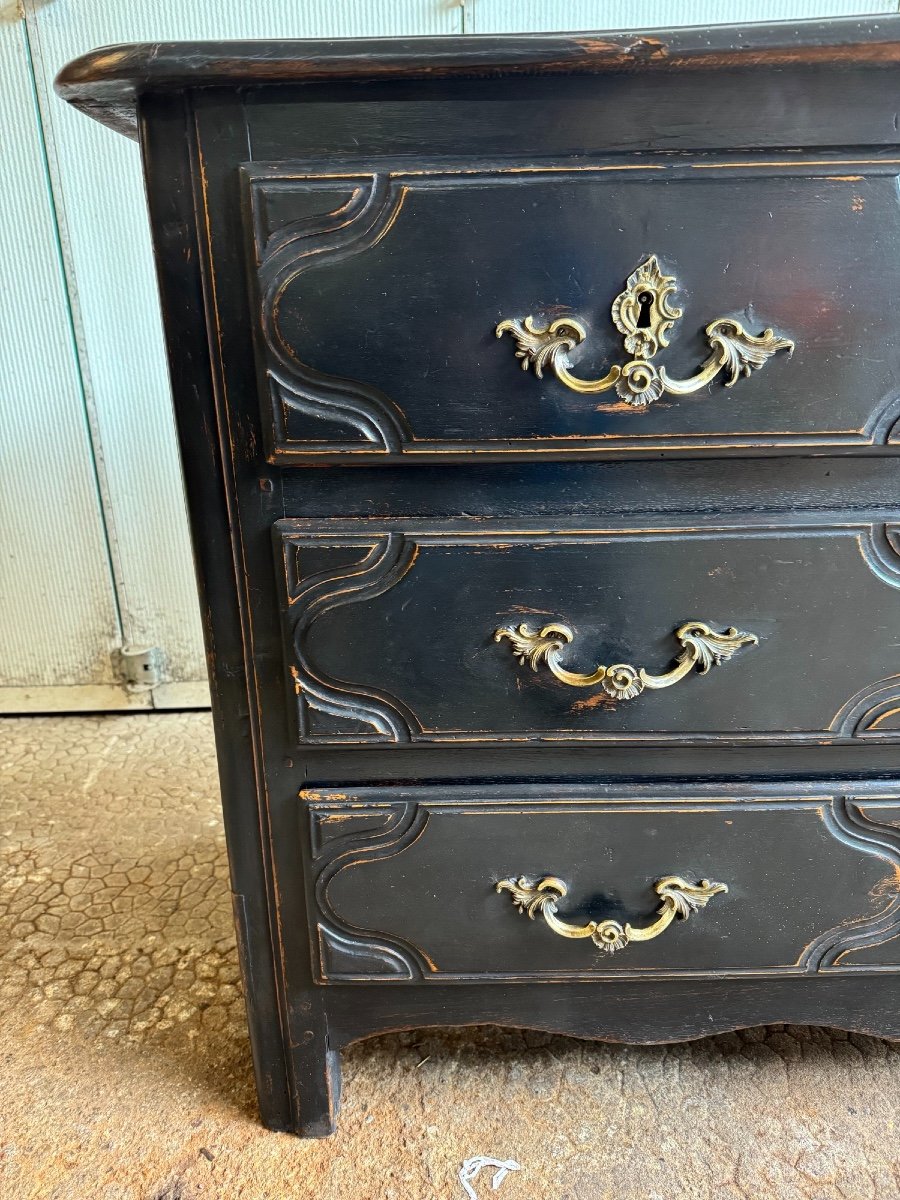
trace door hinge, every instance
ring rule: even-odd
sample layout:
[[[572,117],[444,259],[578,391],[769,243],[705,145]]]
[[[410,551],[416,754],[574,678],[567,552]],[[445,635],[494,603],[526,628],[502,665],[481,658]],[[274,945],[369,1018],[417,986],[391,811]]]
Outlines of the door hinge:
[[[118,675],[129,691],[148,691],[163,682],[164,655],[160,647],[136,647],[126,646],[115,652],[114,661]]]

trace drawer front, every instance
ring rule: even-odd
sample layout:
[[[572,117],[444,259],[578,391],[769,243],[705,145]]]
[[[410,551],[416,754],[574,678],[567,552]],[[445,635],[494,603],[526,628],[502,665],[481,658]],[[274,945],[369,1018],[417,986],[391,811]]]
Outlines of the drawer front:
[[[896,158],[819,152],[753,160],[706,157],[674,163],[668,157],[522,166],[481,163],[397,170],[389,163],[336,172],[288,163],[244,167],[249,268],[253,280],[259,378],[270,457],[278,463],[347,455],[414,459],[597,455],[611,452],[887,445],[900,412],[900,349],[893,334],[900,323]]]
[[[782,793],[727,795],[710,791],[618,793],[584,787],[559,789],[524,788],[364,789],[356,794],[305,793],[303,812],[312,860],[315,968],[319,982],[514,980],[644,976],[801,975],[870,970],[900,971],[900,900],[896,873],[900,864],[900,803],[896,796]]]
[[[900,740],[900,566],[896,528],[855,522],[821,525],[664,525],[639,532],[626,527],[580,530],[568,518],[543,528],[488,520],[448,521],[284,520],[275,525],[277,572],[281,580],[287,678],[299,743],[386,744],[554,742],[762,740],[816,743],[855,739]]]

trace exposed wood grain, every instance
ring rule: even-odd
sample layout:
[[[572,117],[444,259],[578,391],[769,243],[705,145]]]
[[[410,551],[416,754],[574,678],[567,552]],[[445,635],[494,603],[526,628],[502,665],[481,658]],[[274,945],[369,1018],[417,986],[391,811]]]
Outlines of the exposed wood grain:
[[[188,72],[194,87],[236,83],[251,85],[382,79],[429,79],[449,77],[620,72],[747,69],[756,67],[781,68],[792,65],[887,66],[900,60],[900,21],[848,19],[836,22],[813,21],[798,25],[752,25],[667,31],[644,36],[637,32],[545,36],[537,34],[502,38],[394,39],[379,46],[365,40],[179,44],[160,41],[131,46],[112,46],[91,53],[67,65],[57,78],[57,89],[64,98],[98,120],[134,136],[136,97],[145,92],[180,88]]]
[[[468,32],[479,34],[505,34],[588,29],[650,29],[669,26],[707,26],[722,23],[816,20],[897,12],[897,4],[890,0],[728,0],[727,5],[718,0],[691,0],[690,4],[676,5],[667,0],[572,0],[469,0]]]

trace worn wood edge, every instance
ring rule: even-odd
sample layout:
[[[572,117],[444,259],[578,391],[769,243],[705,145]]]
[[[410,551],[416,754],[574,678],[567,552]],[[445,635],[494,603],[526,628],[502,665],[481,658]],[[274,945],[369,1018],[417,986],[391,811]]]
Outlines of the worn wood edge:
[[[242,87],[319,81],[436,80],[459,77],[660,72],[802,66],[889,66],[900,63],[900,15],[879,17],[684,28],[664,30],[494,36],[140,43],[99,48],[70,62],[59,72],[54,85],[59,96],[110,128],[136,139],[136,103],[143,93],[227,85]]]
[[[591,1041],[639,1045],[664,1045],[773,1024],[817,1025],[885,1039],[900,1040],[900,1020],[896,1008],[896,977],[869,978],[865,980],[808,978],[748,981],[723,980],[659,981],[649,988],[645,981],[595,984],[472,984],[462,987],[409,988],[402,1009],[397,1005],[391,984],[369,984],[363,1005],[353,984],[331,987],[330,1029],[340,1049],[369,1038],[409,1030],[482,1026],[537,1030]],[[523,987],[531,998],[531,1015],[522,1019]],[[685,1020],[683,1006],[689,1006],[692,1016]],[[865,1007],[861,1001],[862,988],[868,998]]]
[[[203,259],[203,232],[198,224],[195,192],[197,163],[191,115],[184,95],[170,94],[148,98],[147,120],[141,124],[141,147],[168,355],[174,410],[183,464],[186,456],[193,466],[186,476],[187,496],[205,639],[239,957],[243,979],[249,982],[245,997],[258,1099],[264,1123],[271,1129],[295,1129],[298,1119],[282,1002],[283,972],[272,922],[272,899],[262,832],[265,798],[261,793],[251,719],[252,702],[246,670],[242,599],[235,570],[233,530],[221,499],[227,494],[227,475],[216,409],[214,367],[210,357]],[[224,733],[222,712],[238,712],[228,736]],[[219,590],[215,613],[207,600],[210,591]]]
[[[720,803],[751,799],[763,802],[828,798],[835,795],[849,795],[858,799],[896,801],[900,796],[900,785],[892,777],[850,778],[840,775],[798,779],[789,778],[749,782],[743,775],[734,779],[697,780],[671,779],[630,781],[598,779],[587,782],[580,779],[533,782],[415,783],[308,786],[299,790],[297,799],[305,805],[314,805],[321,810],[368,809],[401,802],[426,802],[432,807],[452,810],[459,804],[478,802],[480,809],[489,802],[495,805],[543,804],[558,805],[562,800],[576,805],[586,800],[632,802],[679,800]]]

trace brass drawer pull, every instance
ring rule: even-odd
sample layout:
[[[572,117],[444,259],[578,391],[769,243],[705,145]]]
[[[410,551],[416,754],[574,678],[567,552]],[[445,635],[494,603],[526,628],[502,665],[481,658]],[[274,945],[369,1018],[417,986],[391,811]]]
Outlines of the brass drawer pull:
[[[572,374],[568,354],[588,337],[584,324],[572,317],[560,317],[540,328],[532,317],[502,320],[495,328],[497,338],[509,331],[517,345],[515,353],[524,371],[531,367],[539,379],[547,366],[566,387],[583,394],[597,394],[614,387],[621,401],[633,407],[645,408],[665,392],[682,395],[697,391],[724,370],[727,388],[761,367],[780,349],[793,353],[794,343],[767,328],[758,336],[750,335],[734,318],[718,318],[707,325],[705,330],[711,353],[695,374],[686,380],[671,379],[664,368],[650,362],[659,349],[668,345],[668,332],[683,313],[671,303],[678,284],[674,276],[662,274],[656,255],[651,255],[628,278],[625,290],[616,297],[611,310],[612,321],[623,336],[625,351],[633,357],[622,366],[613,365],[602,378],[587,381]]]
[[[730,627],[722,633],[714,632],[707,623],[690,621],[678,628],[674,635],[683,647],[673,667],[662,675],[652,675],[629,664],[600,665],[590,673],[571,672],[561,665],[560,659],[564,646],[573,640],[574,633],[567,625],[549,624],[538,630],[524,624],[500,627],[494,631],[494,642],[509,638],[514,655],[523,666],[527,663],[535,671],[544,662],[556,678],[569,686],[586,687],[599,684],[610,697],[619,700],[630,700],[641,694],[644,688],[659,689],[669,687],[685,677],[695,668],[701,674],[707,673],[711,666],[727,662],[741,647],[759,644],[757,636]]]
[[[556,877],[548,876],[531,883],[524,877],[501,880],[495,886],[496,892],[508,891],[515,906],[531,919],[540,914],[553,931],[563,937],[579,939],[587,937],[608,954],[618,951],[634,941],[649,941],[664,932],[676,917],[684,919],[705,906],[714,895],[729,892],[726,884],[705,879],[694,885],[677,876],[667,876],[657,881],[653,886],[662,903],[658,910],[658,918],[652,925],[637,928],[627,922],[623,925],[614,920],[590,921],[584,925],[573,925],[557,917],[557,905],[568,893],[567,883]]]

